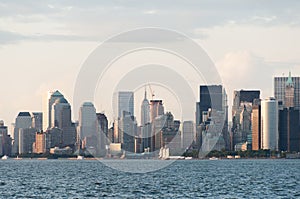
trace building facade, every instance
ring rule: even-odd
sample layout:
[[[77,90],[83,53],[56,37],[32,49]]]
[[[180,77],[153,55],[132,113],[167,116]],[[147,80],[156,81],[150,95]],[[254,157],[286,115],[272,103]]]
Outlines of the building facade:
[[[262,141],[261,143],[262,149],[277,150],[278,150],[279,133],[278,130],[278,103],[276,99],[274,98],[269,98],[267,99],[262,101],[261,104],[261,110],[262,128],[262,132],[261,130],[262,136]]]

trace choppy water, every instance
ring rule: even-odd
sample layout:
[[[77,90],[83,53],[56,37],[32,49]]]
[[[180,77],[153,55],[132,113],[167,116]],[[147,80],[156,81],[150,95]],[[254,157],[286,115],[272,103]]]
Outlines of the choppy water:
[[[45,160],[47,161],[35,160],[0,160],[0,198],[100,198],[104,197],[117,198],[199,198],[199,197],[220,198],[300,198],[300,160],[224,160],[212,161],[206,160],[178,161],[163,169],[154,172],[139,174],[128,173],[117,171],[108,167],[97,161]],[[130,164],[132,160],[116,160],[115,164]],[[140,160],[140,166],[149,165],[149,160]],[[160,164],[157,160],[154,164]]]

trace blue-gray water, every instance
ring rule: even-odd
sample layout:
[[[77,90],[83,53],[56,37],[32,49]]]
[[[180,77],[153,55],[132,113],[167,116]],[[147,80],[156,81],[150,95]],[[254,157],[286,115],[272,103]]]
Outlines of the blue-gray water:
[[[224,160],[212,161],[206,160],[178,161],[163,169],[150,173],[138,174],[126,173],[117,171],[105,166],[97,161],[55,160],[0,160],[0,167],[1,171],[0,180],[0,198],[100,198],[104,197],[117,198],[198,198],[198,197],[223,198],[300,198],[300,160]],[[140,165],[147,164],[150,162],[142,159]],[[120,160],[121,163],[127,162],[130,165],[130,160]]]

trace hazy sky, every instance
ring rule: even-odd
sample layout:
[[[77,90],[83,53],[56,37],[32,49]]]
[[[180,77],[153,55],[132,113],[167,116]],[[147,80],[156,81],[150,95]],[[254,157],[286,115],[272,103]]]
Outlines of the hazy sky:
[[[215,0],[199,1],[142,1],[138,0],[126,1],[59,1],[21,1],[1,0],[0,5],[0,53],[1,79],[0,117],[9,126],[14,120],[19,111],[43,111],[42,104],[43,95],[49,90],[59,89],[72,104],[72,99],[75,80],[82,64],[91,52],[104,40],[120,32],[143,27],[158,27],[176,30],[192,38],[199,43],[215,63],[221,76],[229,97],[229,105],[231,106],[233,89],[262,89],[262,98],[273,95],[273,76],[287,74],[290,69],[295,77],[300,75],[300,1],[239,1],[235,0],[219,1]],[[105,106],[97,102],[96,106],[98,111],[105,111]],[[78,119],[78,110],[74,110],[74,119]],[[166,108],[172,111],[172,106]]]

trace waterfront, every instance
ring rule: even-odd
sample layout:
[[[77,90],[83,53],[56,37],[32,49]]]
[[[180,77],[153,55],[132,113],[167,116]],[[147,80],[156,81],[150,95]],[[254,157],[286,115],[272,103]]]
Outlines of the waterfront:
[[[269,198],[273,197],[280,198],[296,198],[300,197],[300,160],[273,159],[255,160],[219,160],[215,161],[203,160],[177,161],[165,168],[154,172],[139,174],[127,173],[114,170],[97,161],[87,160],[82,161],[66,160],[14,160],[1,160],[0,194],[1,198],[97,198],[102,197],[145,198],[159,198],[163,197],[172,198],[193,198],[197,197],[224,198]],[[133,162],[139,161],[141,166],[149,164],[150,161],[158,164],[165,161],[153,160],[114,160],[116,164],[130,165]]]

